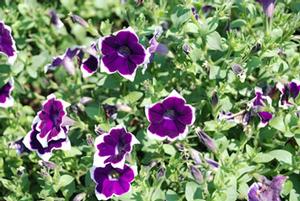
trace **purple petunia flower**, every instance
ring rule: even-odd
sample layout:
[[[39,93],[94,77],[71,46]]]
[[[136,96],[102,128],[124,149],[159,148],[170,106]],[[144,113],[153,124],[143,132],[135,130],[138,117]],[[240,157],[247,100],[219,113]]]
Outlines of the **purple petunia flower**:
[[[0,20],[0,54],[6,55],[8,59],[8,63],[12,65],[15,61],[17,56],[17,52],[14,39],[13,38],[11,32],[11,28],[4,23],[4,22]]]
[[[55,10],[50,10],[49,13],[51,25],[52,24],[57,28],[59,29],[65,26],[64,25],[63,23],[57,14]]]
[[[258,126],[259,127],[265,127],[272,118],[273,116],[270,112],[266,111],[263,111],[264,107],[268,104],[269,105],[273,104],[272,103],[271,97],[263,95],[262,89],[260,88],[255,88],[255,98],[252,99],[250,103],[250,107],[256,112],[260,119],[261,120]]]
[[[280,83],[278,83],[276,84],[276,88],[280,91],[281,95],[280,96],[279,107],[281,107],[285,109],[287,109],[291,106],[293,106],[293,102],[292,104],[289,100],[289,98],[292,98],[294,100],[298,97],[300,90],[300,82],[297,80],[293,80],[289,83],[284,85]]]
[[[112,197],[113,196],[119,196],[124,194],[130,191],[131,189],[131,184],[134,180],[135,174],[136,176],[136,172],[135,168],[133,168],[127,165],[125,165],[123,169],[117,168],[115,168],[111,165],[109,164],[104,167],[92,167],[90,171],[91,177],[96,184],[95,193],[98,200],[106,200]]]
[[[145,108],[146,115],[148,120],[150,124],[147,131],[150,137],[161,140],[167,139],[174,142],[177,138],[182,139],[187,135],[188,131],[188,126],[193,124],[195,120],[195,108],[188,104],[187,105],[184,98],[174,90],[173,90],[171,94],[162,101],[151,105],[151,106]]]
[[[37,130],[37,126],[39,121],[38,117],[36,117],[32,125],[32,130],[24,137],[23,142],[26,147],[27,148],[31,151],[36,151],[41,159],[45,160],[43,161],[48,161],[52,155],[52,151],[60,149],[61,150],[68,150],[72,147],[71,146],[70,142],[67,136],[68,128],[66,127],[61,127],[61,129],[65,136],[65,138],[62,138],[48,141],[46,146],[42,144],[39,140],[38,136],[40,135],[40,131]]]
[[[272,181],[268,180],[267,178],[263,177],[260,182],[256,182],[251,185],[248,192],[248,201],[280,201],[280,194],[284,181],[285,183],[286,177],[281,175],[280,175],[273,177]]]
[[[92,44],[89,48],[86,48],[85,52],[89,53],[87,58],[82,60],[80,67],[82,74],[83,77],[85,78],[90,76],[97,72],[97,71],[99,67],[99,56],[97,56],[97,49],[96,44]],[[85,55],[79,55],[79,59],[80,61],[81,59],[80,57],[82,57]],[[84,53],[83,49],[80,54],[84,54]]]
[[[56,99],[55,95],[51,93],[43,104],[42,110],[38,113],[34,120],[32,124],[32,130],[24,137],[23,142],[28,149],[32,151],[37,151],[40,157],[44,160],[49,160],[52,154],[52,150],[59,149],[70,149],[70,143],[67,136],[68,130],[70,125],[71,125],[75,122],[67,117],[66,107],[70,105],[64,101],[60,99]]]
[[[14,103],[14,100],[12,96],[11,95],[12,91],[14,88],[14,80],[11,78],[9,81],[0,88],[0,107],[6,108],[8,107],[12,107]]]
[[[255,0],[258,2],[263,6],[263,9],[266,15],[270,18],[272,17],[274,12],[275,6],[275,0]]]
[[[68,48],[64,54],[53,58],[52,63],[45,66],[44,70],[46,74],[49,70],[54,70],[60,66],[62,65],[70,75],[74,75],[75,73],[75,68],[73,60],[78,54],[80,50],[80,48],[77,47],[73,48]]]
[[[134,135],[126,131],[125,127],[123,126],[117,126],[113,128],[108,131],[110,132],[101,135],[96,138],[95,143],[96,152],[94,155],[94,163],[93,165],[97,167],[104,167],[108,164],[110,164],[115,168],[123,168],[125,163],[125,158],[132,150],[132,148],[134,144],[138,144],[139,142],[135,137]]]
[[[137,68],[141,65],[148,61],[149,54],[143,46],[139,42],[139,38],[131,27],[127,28],[119,31],[109,36],[104,37],[99,40],[99,48],[103,56],[102,55],[101,61],[101,65],[100,69],[106,73],[111,74],[117,72],[123,77],[132,81],[134,80]]]

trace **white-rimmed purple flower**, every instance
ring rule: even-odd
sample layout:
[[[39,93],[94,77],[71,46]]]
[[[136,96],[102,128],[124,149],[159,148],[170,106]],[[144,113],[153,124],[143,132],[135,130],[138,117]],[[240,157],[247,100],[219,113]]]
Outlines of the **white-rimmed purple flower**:
[[[270,18],[272,17],[275,9],[275,0],[255,0],[258,2],[263,6],[263,9],[266,15]]]
[[[94,161],[93,166],[100,167],[104,167],[108,164],[110,164],[115,168],[123,168],[125,163],[125,157],[129,154],[131,153],[133,145],[139,143],[139,142],[135,137],[134,135],[126,131],[125,127],[120,125],[113,128],[107,133],[101,135],[96,138],[95,143],[95,147],[97,151],[95,152],[94,157]]]
[[[53,58],[52,63],[45,66],[44,69],[45,73],[46,73],[50,70],[52,71],[61,66],[63,66],[70,75],[74,75],[75,73],[75,67],[73,59],[77,56],[80,50],[80,48],[76,47],[74,48],[68,48],[64,54]]]
[[[140,44],[139,39],[134,30],[130,27],[119,31],[109,36],[104,37],[99,40],[99,48],[102,54],[101,63],[101,68],[100,66],[101,71],[111,74],[117,72],[122,76],[127,79],[133,82],[138,67],[148,61],[149,54],[144,47]]]
[[[271,97],[263,95],[263,92],[261,88],[256,87],[255,90],[255,98],[252,99],[250,103],[250,107],[256,112],[260,119],[261,120],[258,126],[259,127],[265,127],[272,118],[273,117],[272,113],[269,112],[264,110],[267,105],[271,105],[272,103]]]
[[[251,185],[248,192],[248,201],[280,201],[280,193],[283,185],[287,177],[280,175],[273,177],[272,181],[271,181],[264,177],[263,176],[260,182],[256,182]]]
[[[38,113],[37,118],[38,116],[38,122],[36,128],[36,130],[40,132],[37,136],[37,138],[42,145],[46,147],[51,140],[65,139],[66,137],[64,129],[62,127],[63,122],[67,114],[66,108],[70,105],[70,104],[60,99],[56,99],[55,95],[53,94],[52,94],[47,97],[47,100],[43,103],[42,110]]]
[[[106,200],[114,196],[119,196],[124,194],[130,191],[131,189],[131,184],[134,180],[134,178],[136,174],[136,169],[129,166],[125,164],[124,169],[116,168],[109,164],[104,167],[92,167],[90,171],[91,177],[96,184],[95,193],[98,200]]]
[[[1,87],[0,88],[0,107],[6,108],[8,107],[12,107],[14,103],[14,100],[12,96],[11,95],[12,91],[14,88],[14,81],[12,77],[8,82]]]
[[[276,88],[280,91],[281,95],[280,96],[279,107],[286,109],[287,109],[292,106],[293,106],[293,103],[290,102],[290,98],[292,98],[294,100],[298,97],[300,90],[300,81],[296,80],[293,80],[287,84],[278,83],[276,84]]]
[[[52,155],[52,151],[55,150],[68,150],[72,147],[71,146],[70,142],[67,136],[68,128],[68,126],[65,126],[61,127],[61,129],[65,136],[65,138],[55,139],[57,140],[51,140],[47,142],[47,146],[42,145],[39,140],[38,137],[40,135],[40,131],[37,130],[37,126],[39,122],[40,121],[38,117],[36,117],[33,122],[32,126],[32,130],[25,136],[23,140],[23,145],[24,143],[25,147],[31,151],[36,151],[40,158],[45,161],[48,161]]]
[[[28,149],[32,151],[36,151],[41,158],[46,161],[50,158],[52,154],[52,150],[60,149],[65,150],[71,147],[67,134],[70,126],[75,122],[68,117],[66,109],[70,104],[60,99],[57,99],[53,93],[47,97],[47,100],[43,103],[42,110],[38,112],[37,116],[34,118],[31,131],[24,137],[23,142]]]
[[[178,139],[183,139],[187,135],[188,131],[188,126],[193,124],[195,120],[195,108],[188,104],[187,105],[184,98],[174,90],[173,90],[171,94],[162,101],[151,105],[151,106],[145,108],[146,116],[150,124],[147,131],[149,136],[150,137],[161,140],[167,139],[171,141]]]
[[[0,54],[6,55],[8,59],[8,63],[12,65],[15,61],[17,56],[17,52],[14,39],[13,38],[11,32],[11,28],[4,23],[4,22],[0,20]]]

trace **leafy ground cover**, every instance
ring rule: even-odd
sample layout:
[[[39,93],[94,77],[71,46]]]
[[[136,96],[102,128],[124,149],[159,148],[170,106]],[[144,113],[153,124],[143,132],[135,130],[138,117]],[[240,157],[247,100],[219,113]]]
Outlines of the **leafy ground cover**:
[[[300,188],[299,177],[300,113],[299,101],[300,81],[300,56],[299,52],[300,2],[291,0],[209,0],[174,0],[170,1],[160,0],[137,1],[131,0],[63,0],[49,1],[27,0],[2,0],[0,4],[1,29],[0,34],[0,125],[0,200],[14,201],[37,200],[95,200],[99,199],[126,200],[185,200],[189,201],[278,200],[299,201]],[[11,41],[7,26],[11,28]],[[17,54],[16,58],[8,50]]]

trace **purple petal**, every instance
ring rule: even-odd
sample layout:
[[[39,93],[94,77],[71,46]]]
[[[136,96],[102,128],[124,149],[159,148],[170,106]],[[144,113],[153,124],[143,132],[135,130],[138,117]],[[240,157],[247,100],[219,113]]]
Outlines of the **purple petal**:
[[[258,116],[260,117],[261,121],[259,127],[263,127],[267,125],[270,120],[271,120],[273,115],[271,113],[264,111],[260,112],[258,112]]]
[[[14,81],[12,77],[9,81],[0,88],[0,107],[6,108],[11,107],[13,106],[14,102],[14,100],[12,96],[11,95],[12,91],[14,88]]]
[[[50,17],[50,20],[51,24],[52,24],[57,28],[59,29],[63,27],[64,25],[63,23],[57,14],[55,10],[51,10],[49,13]]]
[[[272,17],[275,9],[275,0],[257,0],[261,5],[262,3],[263,9],[265,13],[268,17]]]
[[[82,62],[81,66],[81,70],[84,78],[88,77],[94,74],[98,69],[99,64],[99,60],[98,57],[91,55],[88,58]]]
[[[17,56],[17,52],[14,39],[13,38],[11,32],[11,28],[8,26],[2,21],[0,21],[0,54],[4,54],[8,59],[8,63],[12,65],[15,61]]]

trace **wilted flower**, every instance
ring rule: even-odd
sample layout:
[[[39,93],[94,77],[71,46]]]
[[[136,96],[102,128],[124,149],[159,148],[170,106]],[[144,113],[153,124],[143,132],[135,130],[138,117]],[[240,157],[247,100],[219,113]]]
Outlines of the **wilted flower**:
[[[182,47],[184,52],[187,54],[189,54],[191,51],[192,50],[189,44],[188,43],[184,43]]]
[[[213,91],[211,98],[211,103],[214,108],[218,103],[219,99],[218,101],[218,96],[216,91]]]
[[[64,25],[63,23],[57,14],[55,10],[50,10],[49,12],[50,20],[51,24],[53,24],[57,29],[58,27],[58,29],[63,27]]]
[[[272,17],[274,12],[275,6],[275,0],[255,0],[258,2],[263,6],[263,9],[266,15],[270,18]]]
[[[194,162],[194,164],[198,165],[202,163],[202,161],[200,157],[200,153],[196,150],[192,148],[190,148],[190,155]]]
[[[293,80],[289,83],[284,85],[280,83],[278,83],[276,84],[276,88],[280,91],[281,95],[280,96],[279,107],[286,109],[291,106],[293,106],[293,105],[289,100],[289,98],[292,98],[294,100],[298,97],[300,90],[300,82],[297,80]]]
[[[136,174],[135,170],[129,166],[125,164],[123,169],[118,168],[114,168],[111,164],[109,164],[104,167],[92,167],[90,171],[91,177],[96,184],[95,193],[98,200],[106,200],[112,197],[113,196],[119,196],[124,194],[130,191],[131,189],[131,184],[133,181]]]
[[[256,182],[251,185],[248,192],[248,200],[251,201],[280,201],[280,194],[284,181],[285,183],[286,177],[281,175],[280,175],[273,177],[272,181],[268,180],[267,178],[263,177],[260,182]]]
[[[70,75],[74,75],[75,73],[75,68],[73,59],[77,56],[80,50],[80,48],[76,47],[74,48],[68,48],[64,54],[57,57],[54,57],[51,64],[46,65],[44,68],[45,73],[46,73],[50,70],[54,70],[60,66],[62,65]]]
[[[231,67],[233,72],[238,76],[241,82],[244,82],[246,77],[246,74],[244,70],[241,65],[237,64],[233,64]]]
[[[95,152],[94,157],[94,163],[93,165],[97,167],[105,167],[105,165],[110,164],[114,167],[117,168],[123,168],[125,163],[125,157],[130,153],[131,153],[133,145],[139,143],[139,142],[135,137],[134,135],[126,131],[126,129],[122,126],[117,126],[113,128],[107,133],[103,134],[99,136],[95,139],[95,147],[97,151]]]
[[[156,177],[158,178],[156,179],[160,179],[165,176],[166,171],[165,167],[161,166],[158,170],[157,173]]]
[[[200,141],[210,150],[214,152],[216,151],[216,146],[214,140],[209,136],[201,129],[200,128],[196,128],[196,133]]]
[[[261,88],[255,88],[255,98],[252,99],[250,103],[250,107],[255,111],[261,120],[259,125],[257,126],[259,127],[263,127],[267,125],[270,120],[271,120],[273,115],[270,112],[266,111],[263,110],[266,105],[271,105],[272,101],[270,97],[268,96],[264,96]]]
[[[12,96],[11,95],[12,91],[14,88],[14,80],[11,78],[8,82],[1,87],[0,88],[0,107],[6,108],[8,107],[12,107],[14,103],[14,100]]]
[[[88,27],[89,25],[88,24],[84,19],[77,15],[73,14],[70,16],[73,23],[77,23],[82,26],[84,27]]]
[[[234,118],[233,113],[229,112],[221,111],[218,115],[217,119],[220,121],[225,120],[231,122],[235,122]]]
[[[53,150],[59,149],[66,150],[71,148],[70,142],[67,136],[70,124],[73,124],[68,120],[67,116],[66,108],[70,105],[64,101],[60,99],[56,99],[55,95],[51,93],[43,104],[42,110],[40,111],[34,119],[32,125],[32,130],[24,137],[23,142],[28,149],[32,151],[36,151],[41,158],[46,161],[51,157]]]
[[[167,139],[174,142],[177,138],[182,139],[187,135],[188,131],[188,126],[193,124],[195,120],[195,108],[188,104],[187,105],[184,98],[174,90],[173,90],[171,94],[162,101],[151,105],[145,108],[146,116],[150,124],[147,131],[149,136],[161,140]]]
[[[137,68],[141,65],[148,61],[149,53],[145,49],[139,42],[138,37],[134,31],[131,27],[124,29],[119,31],[109,36],[104,37],[99,40],[99,44],[100,50],[102,54],[101,63],[101,70],[109,74],[117,72],[123,77],[132,81],[134,80]]]
[[[104,104],[103,107],[103,108],[105,112],[106,118],[109,119],[113,119],[113,120],[117,118],[117,107],[113,105]]]
[[[12,65],[15,61],[17,56],[17,52],[14,39],[12,36],[11,32],[11,28],[4,23],[4,22],[0,20],[0,54],[4,54],[8,59],[8,63]]]

